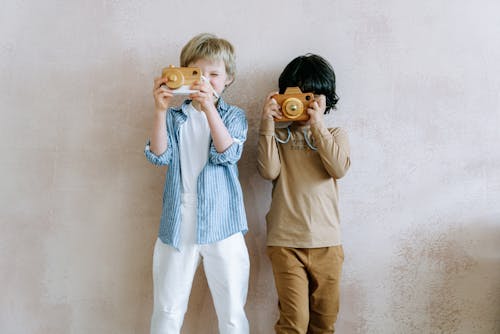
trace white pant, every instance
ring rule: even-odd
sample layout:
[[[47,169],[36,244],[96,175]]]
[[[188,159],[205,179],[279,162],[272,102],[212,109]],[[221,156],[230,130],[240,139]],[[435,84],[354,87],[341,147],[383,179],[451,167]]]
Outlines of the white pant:
[[[153,262],[154,306],[151,324],[151,334],[176,334],[180,333],[190,294],[194,277],[198,265],[201,259],[214,304],[218,319],[219,330],[220,334],[249,334],[249,327],[244,308],[247,295],[249,275],[249,257],[242,233],[237,233],[217,243],[199,245],[195,243],[196,237],[196,199],[191,196],[185,195],[182,202],[181,246],[179,251],[157,239],[154,250]]]

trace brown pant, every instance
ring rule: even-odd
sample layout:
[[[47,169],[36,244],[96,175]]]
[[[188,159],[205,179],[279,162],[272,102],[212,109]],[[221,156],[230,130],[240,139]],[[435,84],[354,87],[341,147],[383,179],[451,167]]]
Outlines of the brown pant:
[[[268,246],[267,252],[271,261],[279,300],[280,317],[275,326],[276,333],[297,334],[319,334],[334,333],[334,325],[339,309],[339,284],[344,256],[343,249],[341,245],[321,248],[292,248],[273,246]]]

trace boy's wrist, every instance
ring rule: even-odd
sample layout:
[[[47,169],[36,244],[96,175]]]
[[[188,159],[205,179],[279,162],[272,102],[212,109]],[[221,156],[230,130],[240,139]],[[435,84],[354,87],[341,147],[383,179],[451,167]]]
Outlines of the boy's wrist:
[[[169,109],[167,108],[160,108],[156,107],[155,110],[155,114],[160,114],[164,113]]]
[[[318,135],[321,136],[326,137],[330,135],[330,133],[324,122],[318,122],[310,124],[310,128],[314,136]]]
[[[316,120],[311,120],[309,124],[311,126],[322,127],[324,124],[322,120],[320,119],[314,119]]]
[[[265,135],[274,135],[275,129],[275,123],[273,118],[272,117],[270,118],[262,118],[260,128],[260,134]]]
[[[218,113],[216,105],[213,103],[212,103],[202,106],[201,107],[202,110],[207,113]]]
[[[162,120],[166,118],[166,111],[168,110],[164,109],[155,109],[155,119],[159,119]]]

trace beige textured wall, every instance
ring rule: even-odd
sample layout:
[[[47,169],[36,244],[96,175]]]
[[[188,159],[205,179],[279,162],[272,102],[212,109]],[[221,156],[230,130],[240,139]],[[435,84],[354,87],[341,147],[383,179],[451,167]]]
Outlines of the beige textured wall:
[[[251,128],[240,170],[251,232],[246,237],[251,257],[251,282],[247,307],[253,334],[269,334],[276,317],[276,297],[265,249],[264,217],[270,201],[270,184],[260,179],[254,166],[261,99],[275,87],[277,76],[289,59],[309,51],[321,54],[332,62],[337,72],[340,105],[327,122],[347,128],[352,144],[352,169],[340,183],[345,252],[342,307],[338,323],[339,333],[399,334],[416,333],[500,333],[500,61],[500,4],[497,0],[351,1],[229,1],[117,1],[32,1],[6,0],[0,6],[0,292],[0,332],[26,334],[147,333],[152,303],[151,256],[159,219],[164,170],[149,165],[141,154],[152,122],[151,82],[165,64],[176,63],[181,46],[196,33],[208,31],[229,39],[237,47],[239,74],[226,99],[246,109]],[[203,274],[197,276],[183,333],[216,333],[215,313]]]

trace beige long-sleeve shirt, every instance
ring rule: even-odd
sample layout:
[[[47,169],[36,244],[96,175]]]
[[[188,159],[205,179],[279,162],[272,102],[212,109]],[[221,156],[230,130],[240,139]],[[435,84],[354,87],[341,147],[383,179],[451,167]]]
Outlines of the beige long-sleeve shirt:
[[[272,246],[279,246],[299,248],[311,248],[332,246],[341,244],[341,239],[338,203],[338,193],[337,180],[344,176],[350,166],[350,150],[346,132],[338,127],[330,129],[321,124],[314,124],[310,126],[299,126],[294,123],[288,128],[279,129],[275,128],[273,119],[264,119],[261,123],[258,147],[258,170],[262,177],[273,182],[272,199],[270,210],[266,216],[267,226],[267,245]],[[282,143],[276,142],[276,137],[286,142]]]

